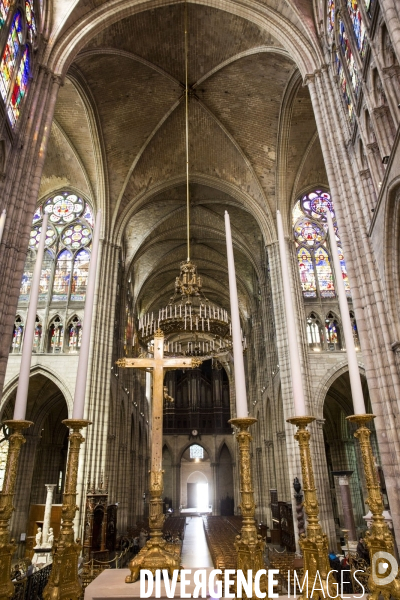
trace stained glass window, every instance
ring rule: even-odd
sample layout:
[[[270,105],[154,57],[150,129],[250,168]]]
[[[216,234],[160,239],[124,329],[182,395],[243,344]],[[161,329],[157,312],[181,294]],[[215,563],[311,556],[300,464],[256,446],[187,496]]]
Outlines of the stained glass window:
[[[293,222],[293,232],[296,243],[301,286],[304,298],[315,298],[319,294],[321,298],[331,298],[335,296],[335,291],[327,237],[327,226],[326,211],[330,211],[334,226],[336,237],[339,247],[339,257],[341,264],[343,278],[347,295],[351,297],[345,261],[343,255],[335,214],[330,194],[321,190],[315,190],[303,196],[296,202],[292,212]]]
[[[90,257],[90,253],[86,250],[81,249],[76,255],[74,261],[73,274],[71,288],[71,300],[76,301],[84,301],[85,299],[89,269]]]
[[[351,96],[348,87],[346,78],[341,61],[337,53],[335,53],[336,70],[339,86],[345,105],[347,108],[349,120],[352,121],[353,119],[353,106]]]
[[[50,326],[49,332],[48,345],[48,351],[52,353],[59,353],[63,350],[64,329],[60,317],[57,316],[54,320]]]
[[[68,297],[70,281],[71,277],[72,257],[71,253],[67,250],[63,250],[58,256],[55,271],[53,287],[53,292],[52,301],[67,301]]]
[[[37,249],[39,245],[40,237],[42,229],[41,225],[37,225],[32,228],[30,235],[29,247],[33,249]],[[55,230],[49,225],[47,229],[46,236],[45,245],[49,247],[53,245],[57,238],[57,234]]]
[[[0,0],[0,29],[1,29],[6,21],[10,6],[10,0]]]
[[[35,261],[35,257],[34,253],[29,249],[27,255],[25,262],[23,274],[20,287],[20,291],[19,302],[26,302],[29,300],[32,281],[32,278]]]
[[[325,323],[325,328],[326,338],[328,349],[332,351],[336,350],[341,349],[340,331],[338,323],[333,313],[329,313],[326,318]]]
[[[32,43],[34,36],[35,38],[37,30],[36,27],[36,23],[35,19],[34,12],[31,0],[26,0],[25,3],[25,8],[26,20],[28,31],[28,38]]]
[[[46,250],[44,254],[42,265],[40,281],[39,288],[39,302],[46,301],[48,297],[52,272],[53,262],[54,260],[52,254]]]
[[[359,52],[361,57],[364,58],[367,46],[367,41],[366,30],[358,3],[358,0],[347,0],[347,5],[349,13],[352,23],[356,41]]]
[[[339,41],[343,56],[346,61],[349,73],[350,78],[350,82],[356,99],[358,97],[359,89],[359,79],[358,74],[350,44],[346,30],[343,21],[339,19]]]
[[[318,350],[321,346],[321,327],[316,315],[312,312],[307,319],[307,339],[310,347]]]
[[[321,297],[334,297],[335,295],[334,287],[333,282],[333,277],[329,257],[327,251],[323,247],[319,247],[315,252],[315,256],[316,270],[318,279],[318,283]]]
[[[17,316],[14,325],[13,333],[12,346],[12,352],[20,352],[22,348],[23,334],[23,323],[21,318],[18,314]]]
[[[40,352],[40,348],[42,333],[42,326],[40,322],[40,320],[38,316],[36,316],[35,327],[34,335],[33,348],[33,352],[35,353]]]
[[[316,297],[316,285],[314,269],[312,260],[310,252],[308,249],[301,247],[298,252],[298,260],[301,284],[304,297]]]
[[[21,105],[27,89],[29,79],[30,67],[30,58],[28,46],[26,46],[18,71],[8,109],[8,114],[11,122],[14,126],[19,117]]]
[[[83,246],[87,246],[91,240],[91,231],[89,227],[85,224],[78,222],[63,230],[61,238],[64,245],[73,249],[77,249]]]
[[[324,230],[314,222],[308,219],[302,219],[296,223],[294,234],[297,242],[301,243],[305,243],[310,246],[313,246],[323,240],[325,236]]]
[[[11,27],[0,65],[0,92],[4,101],[6,101],[11,83],[20,46],[22,42],[22,17],[19,11],[15,14]]]
[[[50,214],[49,218],[52,223],[61,224],[66,224],[70,223],[78,216],[80,216],[84,209],[84,201],[76,195],[68,192],[65,192],[46,201],[44,205],[44,211]]]
[[[333,35],[335,19],[335,4],[334,0],[328,0],[327,5],[327,31],[330,36],[332,36]]]
[[[82,327],[79,319],[76,315],[70,324],[68,328],[68,348],[70,353],[75,353],[79,350],[81,345],[82,331]]]
[[[204,457],[204,448],[199,445],[195,444],[195,445],[190,446],[190,458],[193,459],[200,458],[198,459],[203,459]]]

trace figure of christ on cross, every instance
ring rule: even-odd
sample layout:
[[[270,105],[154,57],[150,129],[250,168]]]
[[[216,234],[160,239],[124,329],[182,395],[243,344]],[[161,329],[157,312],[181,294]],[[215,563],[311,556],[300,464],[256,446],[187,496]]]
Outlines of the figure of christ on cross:
[[[151,458],[149,515],[150,539],[138,555],[133,558],[129,565],[131,575],[126,577],[126,583],[134,583],[139,577],[141,569],[148,569],[154,573],[158,569],[168,569],[170,577],[173,578],[173,571],[180,568],[180,547],[166,542],[162,536],[164,517],[162,507],[163,479],[162,462],[163,412],[164,390],[164,370],[195,368],[203,362],[197,358],[186,357],[172,358],[164,358],[164,333],[159,328],[154,335],[154,358],[124,358],[117,361],[117,366],[124,368],[153,369],[153,385],[151,435]]]

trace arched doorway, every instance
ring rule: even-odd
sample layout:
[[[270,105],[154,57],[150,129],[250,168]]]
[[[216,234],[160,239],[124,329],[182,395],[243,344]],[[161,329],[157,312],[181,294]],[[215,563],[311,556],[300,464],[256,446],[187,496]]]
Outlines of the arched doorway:
[[[26,419],[34,423],[25,433],[26,442],[22,447],[19,460],[16,492],[14,498],[14,505],[15,509],[11,524],[11,534],[16,540],[20,540],[21,533],[27,533],[26,548],[32,548],[37,523],[42,521],[47,492],[44,484],[55,484],[53,499],[53,504],[60,507],[53,509],[52,515],[56,521],[53,528],[55,536],[58,535],[61,516],[61,502],[64,483],[68,445],[68,428],[61,422],[68,418],[68,410],[65,398],[57,384],[43,373],[38,373],[31,376],[29,384]],[[5,403],[0,416],[2,421],[12,418],[16,393],[16,387],[10,394]],[[20,555],[25,549],[21,547],[18,551]]]
[[[199,512],[210,512],[210,499],[213,495],[211,461],[208,453],[202,445],[195,443],[184,450],[181,459],[181,479],[180,504],[183,509],[191,510]]]
[[[349,483],[357,535],[361,535],[366,528],[366,523],[363,517],[367,514],[369,508],[365,505],[366,491],[359,445],[354,436],[355,426],[346,420],[347,416],[354,414],[349,377],[349,372],[344,372],[331,385],[325,398],[323,415],[325,422],[323,428],[326,458],[328,467],[332,507],[336,528],[337,539],[343,538],[344,519],[339,482],[339,477],[333,476],[335,472],[347,471],[351,473]],[[374,425],[372,421],[370,425],[371,433],[371,442],[378,471],[380,472],[384,495],[384,500],[387,505],[387,498],[382,470]],[[361,376],[365,403],[367,412],[372,412],[367,384],[365,377]]]

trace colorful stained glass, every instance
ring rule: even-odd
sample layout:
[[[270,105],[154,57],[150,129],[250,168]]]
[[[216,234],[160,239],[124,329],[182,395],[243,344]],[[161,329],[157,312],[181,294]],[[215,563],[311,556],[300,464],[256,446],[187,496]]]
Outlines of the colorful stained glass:
[[[2,28],[6,21],[10,6],[10,0],[0,0],[0,29]]]
[[[299,248],[297,255],[300,275],[301,285],[304,297],[310,298],[311,297],[316,297],[316,285],[314,269],[312,260],[311,255],[309,250],[305,248]]]
[[[338,251],[341,268],[342,272],[342,276],[346,293],[347,296],[351,297],[350,291],[350,287],[348,277],[346,266],[342,249],[338,246]]]
[[[29,79],[30,67],[29,48],[26,46],[18,71],[15,82],[8,109],[8,114],[11,122],[14,126],[20,115],[21,105],[25,95]]]
[[[0,64],[0,92],[3,99],[6,103],[13,75],[20,46],[22,42],[22,17],[20,12],[18,11],[15,15],[11,25],[10,31],[3,54],[2,60]]]
[[[17,315],[14,326],[12,344],[12,352],[20,352],[22,348],[23,334],[23,325],[21,317]]]
[[[367,45],[367,41],[366,30],[358,3],[358,0],[347,0],[347,5],[355,36],[358,50],[362,59],[365,55]]]
[[[82,223],[78,222],[68,227],[63,230],[61,238],[64,245],[73,249],[77,249],[81,247],[87,246],[91,240],[91,231],[89,227]]]
[[[53,257],[49,251],[45,251],[43,259],[40,279],[39,290],[39,302],[47,301],[49,290],[52,270],[53,262]]]
[[[28,39],[32,42],[37,33],[36,24],[33,8],[31,0],[26,0],[25,3],[25,9],[26,19],[28,31]]]
[[[335,19],[335,4],[334,0],[328,0],[327,5],[327,31],[330,36],[332,36],[333,35]]]
[[[83,212],[84,206],[83,200],[74,194],[65,191],[63,194],[59,194],[45,202],[44,211],[50,215],[49,219],[54,223],[60,224],[64,223],[66,224],[71,222]]]
[[[328,344],[332,344],[335,346],[339,344],[338,330],[336,321],[331,321],[330,319],[330,321],[326,323],[325,327],[326,337]]]
[[[333,219],[334,217],[334,212],[330,194],[326,192],[319,190],[314,191],[304,196],[301,201],[301,205],[304,212],[309,214],[312,218],[319,219],[326,221],[325,213],[328,209],[331,213]]]
[[[29,247],[33,249],[37,249],[39,245],[40,237],[42,229],[42,225],[37,225],[32,228],[30,235]],[[49,225],[47,230],[46,235],[45,245],[49,247],[53,245],[56,240],[57,236],[55,230]]]
[[[349,91],[344,71],[339,57],[336,52],[335,58],[337,74],[339,85],[342,95],[344,102],[347,108],[349,119],[351,122],[353,119],[353,106],[351,97]]]
[[[61,352],[63,348],[64,330],[63,326],[59,317],[56,317],[53,323],[51,324],[49,334],[49,340],[48,344],[49,344],[48,350],[53,353],[57,353]]]
[[[37,221],[41,220],[42,218],[42,210],[40,206],[36,209],[36,210],[34,214],[32,224],[33,224]]]
[[[35,258],[34,253],[29,249],[27,255],[25,262],[23,274],[21,282],[20,291],[19,302],[26,302],[29,300],[32,281],[33,271],[35,262]]]
[[[328,254],[326,250],[322,247],[319,247],[315,252],[315,262],[319,288],[321,297],[334,297],[335,295],[332,271]]]
[[[40,346],[42,334],[42,326],[40,323],[39,317],[37,316],[36,315],[36,320],[35,327],[33,345],[33,352],[35,353],[40,352]]]
[[[75,256],[71,289],[71,301],[84,301],[85,299],[89,269],[90,257],[90,253],[86,250],[80,250]]]
[[[350,82],[356,99],[358,97],[359,89],[359,79],[358,74],[350,44],[349,40],[344,24],[342,20],[339,21],[339,41],[343,56],[346,61],[350,77]]]
[[[313,246],[317,243],[321,242],[325,237],[325,232],[323,228],[322,228],[312,221],[307,219],[304,219],[297,222],[295,226],[294,233],[296,241],[300,243],[306,243],[310,246]]]
[[[58,256],[56,265],[53,288],[53,293],[52,297],[53,301],[67,301],[68,297],[69,287],[71,275],[72,257],[69,251],[63,250]]]
[[[82,327],[78,317],[74,317],[71,324],[69,325],[68,332],[68,344],[69,352],[72,353],[78,352],[79,348],[80,350],[82,335]]]

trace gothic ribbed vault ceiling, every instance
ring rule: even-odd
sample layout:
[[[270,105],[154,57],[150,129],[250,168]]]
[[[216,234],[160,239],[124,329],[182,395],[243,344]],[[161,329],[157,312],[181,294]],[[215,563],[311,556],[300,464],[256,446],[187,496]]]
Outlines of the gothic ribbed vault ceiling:
[[[145,11],[104,27],[81,50],[71,65],[59,94],[41,186],[41,197],[66,186],[71,186],[104,210],[107,235],[123,247],[126,266],[133,284],[133,294],[139,310],[146,310],[169,298],[180,261],[186,259],[185,200],[185,148],[183,3]],[[291,57],[271,33],[245,19],[208,6],[189,4],[189,83],[192,89],[189,109],[192,218],[191,236],[192,258],[198,265],[208,296],[228,309],[226,259],[223,223],[223,211],[229,208],[233,228],[241,309],[244,315],[249,315],[265,270],[265,244],[274,240],[274,215],[277,205],[287,215],[297,194],[311,184],[326,184],[326,176],[308,92]],[[102,5],[101,1],[78,2],[59,29],[64,32],[91,10]],[[285,18],[300,28],[297,12],[284,5],[281,9]]]

